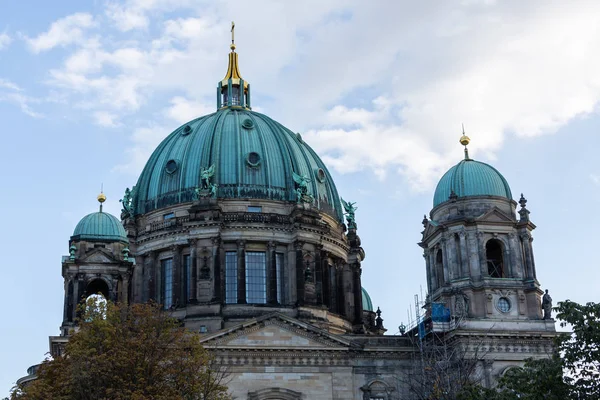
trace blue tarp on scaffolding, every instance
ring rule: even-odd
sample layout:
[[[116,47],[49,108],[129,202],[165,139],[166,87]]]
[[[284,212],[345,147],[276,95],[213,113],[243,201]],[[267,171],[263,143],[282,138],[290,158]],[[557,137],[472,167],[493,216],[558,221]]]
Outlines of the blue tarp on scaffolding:
[[[449,322],[451,316],[450,311],[449,309],[445,307],[443,303],[432,303],[431,313],[432,319],[432,321],[437,322]]]

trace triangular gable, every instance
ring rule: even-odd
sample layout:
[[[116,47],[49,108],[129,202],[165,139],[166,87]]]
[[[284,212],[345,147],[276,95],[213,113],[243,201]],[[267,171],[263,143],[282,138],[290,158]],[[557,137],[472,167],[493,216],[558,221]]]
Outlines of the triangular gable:
[[[93,251],[85,255],[81,260],[82,262],[91,263],[111,263],[118,262],[112,256],[101,249],[94,249]]]
[[[346,350],[351,346],[351,342],[339,336],[330,333],[311,325],[279,313],[273,313],[240,324],[236,326],[213,333],[202,338],[203,345],[208,348],[231,349],[267,349],[326,350]]]
[[[477,218],[476,221],[481,222],[499,222],[504,223],[508,222],[512,223],[516,222],[514,218],[512,218],[502,211],[496,207],[495,207],[483,215]]]

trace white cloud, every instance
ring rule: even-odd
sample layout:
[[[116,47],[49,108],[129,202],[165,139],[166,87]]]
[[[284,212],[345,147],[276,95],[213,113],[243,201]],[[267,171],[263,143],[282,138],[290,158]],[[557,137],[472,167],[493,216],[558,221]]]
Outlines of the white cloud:
[[[126,162],[115,167],[114,170],[135,175],[139,175],[151,154],[160,142],[172,131],[172,127],[156,125],[151,125],[135,129],[131,138],[132,144],[126,151]]]
[[[34,38],[25,38],[30,47],[33,52],[37,53],[42,51],[46,51],[58,46],[65,46],[69,44],[77,43],[83,41],[85,36],[84,32],[95,25],[93,16],[87,13],[76,13],[60,19],[52,23],[48,31],[39,35]]]
[[[126,32],[135,29],[144,29],[148,27],[149,21],[142,11],[131,8],[128,8],[120,4],[114,3],[109,3],[105,11],[107,16],[113,21],[119,30]]]
[[[44,115],[35,111],[31,107],[31,103],[37,103],[40,101],[38,99],[27,96],[19,92],[15,92],[3,93],[0,92],[0,102],[4,102],[11,103],[16,105],[20,108],[22,112],[31,117],[36,118],[40,118],[44,117]]]
[[[182,124],[200,116],[215,112],[215,107],[210,107],[200,102],[189,100],[180,96],[178,96],[171,99],[171,106],[165,110],[165,114],[170,118],[177,122]]]
[[[0,78],[0,88],[9,89],[9,90],[18,91],[22,91],[23,89],[16,84],[8,80],[7,80]]]
[[[114,114],[109,112],[103,111],[97,111],[93,114],[96,124],[105,127],[116,127],[120,125],[117,118],[119,118]]]
[[[368,169],[382,179],[391,172],[398,172],[407,178],[414,189],[426,188],[463,153],[457,143],[462,122],[472,139],[471,155],[492,157],[509,134],[533,136],[553,133],[568,121],[594,111],[600,98],[600,53],[596,52],[600,39],[595,33],[600,21],[600,3],[587,3],[575,8],[563,2],[551,2],[542,6],[532,3],[490,2],[439,3],[435,8],[415,2],[369,3],[357,1],[305,2],[301,4],[272,2],[206,3],[183,0],[129,0],[122,3],[109,3],[104,11],[120,31],[138,30],[132,38],[104,25],[100,38],[87,37],[82,24],[64,22],[72,16],[56,21],[48,32],[35,39],[37,51],[68,43],[78,44],[61,65],[51,71],[50,85],[70,95],[70,101],[94,113],[105,112],[119,120],[147,105],[164,112],[153,114],[154,125],[164,127],[164,136],[174,128],[165,122],[165,117],[181,123],[213,110],[214,86],[225,71],[230,19],[235,15],[241,74],[252,83],[253,103],[295,131],[306,131],[305,137],[331,167],[345,173]],[[67,40],[55,31],[76,31]],[[145,153],[146,141],[132,140]],[[87,16],[90,24],[102,17]],[[187,18],[179,17],[184,8]]]
[[[12,39],[8,34],[4,33],[0,33],[0,50],[6,49],[10,44],[12,41]]]
[[[592,182],[596,185],[600,185],[600,175],[594,174],[591,173],[589,176]]]

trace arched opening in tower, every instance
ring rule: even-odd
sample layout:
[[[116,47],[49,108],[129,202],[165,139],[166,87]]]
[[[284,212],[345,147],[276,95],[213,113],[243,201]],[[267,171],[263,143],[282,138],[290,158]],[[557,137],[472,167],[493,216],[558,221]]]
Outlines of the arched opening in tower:
[[[488,275],[492,278],[504,278],[504,269],[503,254],[502,243],[498,240],[492,239],[487,242],[486,247],[486,254],[488,271]]]
[[[109,288],[107,283],[102,279],[95,279],[88,283],[86,288],[85,295],[86,300],[90,295],[96,295],[101,294],[106,300],[110,299],[109,294]]]

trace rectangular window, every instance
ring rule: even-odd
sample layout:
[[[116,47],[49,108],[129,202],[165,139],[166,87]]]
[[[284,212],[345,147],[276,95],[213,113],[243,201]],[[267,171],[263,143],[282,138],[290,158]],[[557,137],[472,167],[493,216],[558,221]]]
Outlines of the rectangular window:
[[[277,301],[280,305],[282,302],[282,297],[283,299],[282,292],[283,271],[284,259],[284,254],[282,253],[276,253],[276,258],[275,256],[276,264],[276,274],[277,296]]]
[[[245,258],[246,268],[246,301],[250,304],[266,304],[266,252],[252,252],[248,251]]]
[[[192,281],[191,280],[191,259],[190,255],[184,255],[183,258],[183,263],[185,278],[185,298],[186,304],[190,297],[190,290]]]
[[[167,213],[169,214],[164,214],[163,216],[163,220],[167,220],[175,218],[175,214],[173,213]]]
[[[172,306],[173,292],[173,266],[172,259],[161,260],[162,275],[164,284],[163,297],[163,305],[166,310]]]
[[[248,212],[255,213],[261,213],[262,211],[262,206],[248,206],[247,209]]]
[[[225,257],[225,269],[226,303],[230,304],[237,303],[237,252],[233,251],[227,251]]]

